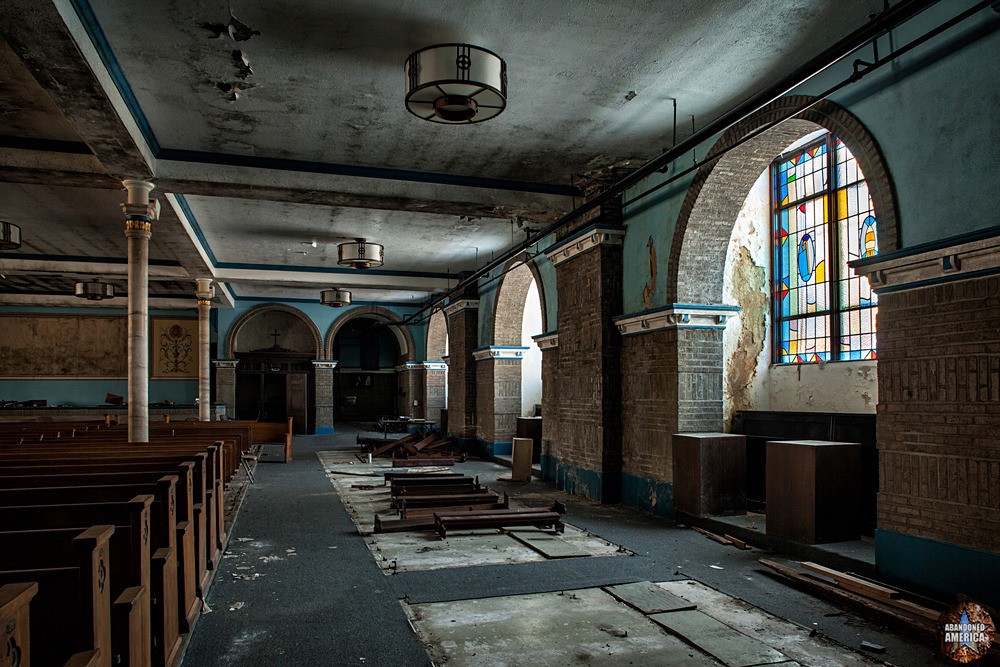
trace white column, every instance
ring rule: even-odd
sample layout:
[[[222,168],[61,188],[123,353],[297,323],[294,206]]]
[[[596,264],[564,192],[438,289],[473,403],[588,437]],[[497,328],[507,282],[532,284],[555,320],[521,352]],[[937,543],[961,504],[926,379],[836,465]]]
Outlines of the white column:
[[[148,244],[151,237],[151,223],[158,218],[159,205],[156,201],[150,202],[149,194],[155,186],[151,182],[136,180],[124,180],[123,184],[128,193],[128,201],[121,206],[126,218],[125,234],[128,240],[128,429],[130,442],[146,444],[149,440],[149,402],[148,398],[149,380],[148,336]]]
[[[214,288],[211,279],[200,279],[196,279],[197,286],[199,330],[199,370],[198,391],[199,405],[198,416],[201,421],[211,421],[210,374],[210,315],[212,299],[214,295]]]

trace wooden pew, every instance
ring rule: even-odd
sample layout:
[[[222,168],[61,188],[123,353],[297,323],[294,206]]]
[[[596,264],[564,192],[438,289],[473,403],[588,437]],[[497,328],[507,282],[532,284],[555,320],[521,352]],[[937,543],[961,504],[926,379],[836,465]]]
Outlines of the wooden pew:
[[[89,446],[85,448],[75,447],[32,446],[13,449],[0,448],[0,468],[53,464],[62,465],[116,465],[124,461],[131,463],[151,463],[172,460],[180,462],[194,458],[197,472],[199,463],[199,445],[163,446],[116,445]],[[221,475],[220,450],[216,445],[206,446],[202,443],[206,453],[204,476],[206,481],[205,499],[202,505],[205,515],[206,555],[206,569],[215,569],[228,540],[224,530],[224,487]],[[208,584],[205,576],[201,578],[201,586]],[[201,528],[196,526],[196,535],[201,533]]]
[[[181,479],[178,496],[183,502],[190,493],[194,520],[194,541],[196,574],[196,596],[204,598],[210,578],[209,561],[214,568],[213,554],[218,545],[206,541],[215,537],[214,530],[207,534],[206,505],[205,454],[197,454],[190,460],[177,461],[173,460],[115,463],[80,463],[65,465],[58,461],[46,464],[10,466],[0,466],[0,487],[10,488],[21,485],[15,480],[21,477],[36,477],[35,485],[52,486],[73,485],[73,481],[80,477],[88,483],[113,483],[114,477],[131,473],[144,473],[159,476],[176,473]],[[189,476],[189,491],[186,495],[182,490]],[[213,506],[207,505],[208,513],[214,518]],[[179,515],[184,515],[183,508]]]
[[[150,643],[149,577],[149,536],[129,525],[116,525],[109,541],[108,566],[108,579],[111,590],[111,663],[131,667],[147,667],[151,664]],[[0,532],[0,570],[7,570],[68,567],[74,565],[76,557],[71,547],[72,542],[81,532],[80,528]],[[148,516],[148,505],[138,519]]]
[[[34,582],[7,584],[0,586],[0,644],[5,650],[9,664],[30,667],[31,659],[30,640],[29,604],[38,592],[38,584]]]
[[[31,505],[0,507],[0,525],[9,530],[27,530],[45,528],[72,528],[82,525],[98,523],[134,525],[135,515],[140,507],[154,508],[156,501],[151,495],[141,495],[124,502],[103,502],[49,505]],[[168,547],[154,549],[150,559],[150,593],[153,665],[176,665],[181,643],[178,622],[177,576],[178,568],[175,549]],[[148,533],[151,547],[168,541],[169,536],[161,534],[164,530],[151,516],[151,511],[139,529]]]
[[[0,571],[0,584],[27,583],[34,582],[38,584],[38,593],[29,608],[30,625],[33,630],[30,641],[30,650],[33,661],[41,665],[62,665],[73,659],[78,662],[97,659],[96,664],[102,667],[111,667],[110,598],[110,586],[107,580],[108,566],[108,541],[114,530],[113,526],[93,526],[82,533],[72,541],[76,564],[67,567],[8,570]],[[80,653],[90,653],[89,656],[76,656]]]
[[[155,499],[151,507],[152,520],[160,526],[162,534],[168,535],[165,542],[152,541],[152,549],[163,547],[174,549],[177,556],[178,570],[177,577],[178,621],[181,632],[189,632],[196,620],[201,607],[196,592],[196,572],[191,497],[189,479],[183,480],[179,486],[177,475],[164,475],[139,473],[129,475],[131,482],[111,485],[101,484],[101,480],[87,480],[83,476],[66,480],[71,486],[37,486],[48,482],[47,478],[31,477],[14,477],[13,483],[21,486],[12,488],[0,482],[0,506],[115,501],[128,499],[137,494],[150,493]],[[190,478],[190,467],[185,470]]]

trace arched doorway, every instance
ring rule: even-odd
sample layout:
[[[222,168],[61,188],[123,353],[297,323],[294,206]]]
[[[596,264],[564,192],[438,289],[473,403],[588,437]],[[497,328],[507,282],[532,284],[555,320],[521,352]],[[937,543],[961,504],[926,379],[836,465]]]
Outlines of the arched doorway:
[[[330,344],[332,358],[338,361],[334,374],[334,420],[356,422],[376,421],[382,417],[398,417],[399,391],[396,368],[401,355],[396,337],[387,323],[371,317],[355,317],[339,328]]]
[[[231,357],[238,360],[235,376],[235,414],[236,418],[281,423],[292,417],[294,433],[299,434],[311,433],[315,427],[315,397],[314,374],[312,362],[317,357],[320,341],[318,329],[304,313],[293,308],[277,304],[267,304],[247,312],[233,324],[226,344]]]

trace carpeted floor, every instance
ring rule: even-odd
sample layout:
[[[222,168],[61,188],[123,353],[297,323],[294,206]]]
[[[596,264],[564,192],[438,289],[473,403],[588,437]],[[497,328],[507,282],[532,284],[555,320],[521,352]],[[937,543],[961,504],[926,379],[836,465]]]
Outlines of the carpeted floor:
[[[893,633],[776,581],[762,572],[759,550],[743,551],[713,543],[693,531],[677,529],[672,522],[621,507],[601,506],[557,492],[549,483],[509,484],[506,488],[528,506],[550,504],[554,495],[567,502],[570,522],[636,553],[631,557],[569,559],[520,564],[383,574],[350,518],[316,456],[317,451],[354,448],[354,431],[341,426],[338,435],[296,437],[292,463],[258,463],[255,483],[249,487],[231,534],[229,548],[206,600],[211,612],[203,614],[196,626],[184,658],[184,667],[227,665],[358,665],[396,667],[430,665],[427,654],[409,625],[399,601],[428,602],[565,590],[644,580],[661,581],[692,578],[857,649],[863,639],[888,647],[878,658],[905,665],[938,664],[931,647]],[[462,465],[462,473],[475,474],[497,470],[492,463],[473,461]]]

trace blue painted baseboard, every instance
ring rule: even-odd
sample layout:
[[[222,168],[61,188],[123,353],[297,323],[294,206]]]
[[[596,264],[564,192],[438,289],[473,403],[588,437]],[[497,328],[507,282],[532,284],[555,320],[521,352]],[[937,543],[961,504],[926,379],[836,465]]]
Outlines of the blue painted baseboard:
[[[672,499],[672,483],[634,475],[629,473],[622,473],[622,505],[639,508],[652,514],[672,518],[676,517]]]
[[[603,474],[580,467],[556,462],[556,484],[558,489],[568,493],[582,496],[598,502],[603,500]]]
[[[880,578],[903,587],[912,586],[929,589],[952,598],[958,594],[963,594],[978,602],[1000,609],[1000,553],[985,551],[884,529],[877,529],[875,533],[876,565]]]
[[[545,454],[541,454],[540,459],[540,464],[542,475],[542,479],[546,481],[555,481],[558,461],[555,457]]]
[[[315,432],[316,435],[327,435],[334,434],[335,430],[333,426],[327,427],[316,427]]]

